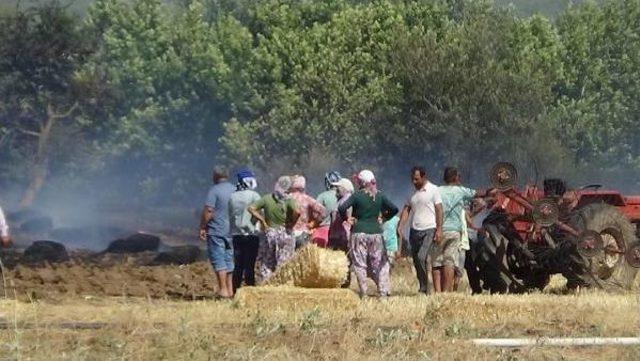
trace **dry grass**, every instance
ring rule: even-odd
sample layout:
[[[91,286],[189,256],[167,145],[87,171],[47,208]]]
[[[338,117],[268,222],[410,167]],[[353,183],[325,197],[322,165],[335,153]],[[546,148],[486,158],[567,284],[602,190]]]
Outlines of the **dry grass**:
[[[338,308],[344,308],[353,309],[359,304],[359,298],[352,290],[337,288],[330,289],[312,288],[304,288],[288,286],[263,286],[261,287],[244,287],[239,290],[234,299],[240,307],[259,309],[275,309],[279,308],[294,309],[303,309],[316,308],[323,309],[327,311],[333,311]]]
[[[319,297],[317,305],[298,302],[296,307],[290,307],[293,301],[276,296],[262,307],[235,301],[176,301],[135,298],[112,298],[72,297],[54,303],[0,300],[0,318],[9,328],[0,332],[0,359],[63,360],[208,360],[219,359],[242,360],[346,360],[385,359],[480,360],[571,360],[597,359],[640,360],[640,347],[560,348],[537,348],[514,350],[476,348],[467,341],[475,337],[602,336],[640,336],[640,297],[636,294],[605,294],[598,292],[584,292],[578,295],[535,294],[516,296],[473,296],[458,294],[424,297],[415,294],[415,283],[405,264],[394,269],[393,279],[396,295],[387,300],[368,299],[346,304],[341,307],[327,306]],[[76,330],[60,329],[60,323],[69,321],[106,323],[105,327],[95,330]]]

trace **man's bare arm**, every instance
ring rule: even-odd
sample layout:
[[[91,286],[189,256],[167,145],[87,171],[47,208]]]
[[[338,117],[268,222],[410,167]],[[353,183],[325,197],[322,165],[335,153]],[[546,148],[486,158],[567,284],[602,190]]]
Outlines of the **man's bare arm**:
[[[399,221],[397,227],[396,232],[398,236],[398,253],[401,253],[402,249],[402,245],[404,238],[404,230],[406,226],[406,224],[408,220],[411,208],[409,205],[405,205],[402,210],[401,212]]]
[[[208,206],[204,206],[201,215],[200,225],[199,232],[199,236],[202,241],[206,240],[206,227],[209,222],[214,216],[214,209]]]
[[[444,216],[443,205],[440,203],[435,205],[436,221],[436,232],[434,240],[437,244],[438,243],[442,240],[442,230],[444,219],[443,221]]]
[[[476,231],[480,230],[476,227],[474,225],[473,219],[469,212],[466,211],[464,212],[467,224],[467,227]]]

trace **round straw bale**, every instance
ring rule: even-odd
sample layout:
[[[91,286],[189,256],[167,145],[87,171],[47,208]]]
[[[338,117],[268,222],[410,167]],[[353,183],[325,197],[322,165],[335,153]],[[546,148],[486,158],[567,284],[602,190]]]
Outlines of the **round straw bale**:
[[[313,244],[308,244],[297,251],[293,258],[288,262],[277,269],[273,275],[267,280],[267,284],[272,285],[291,285],[299,287],[314,288],[338,288],[345,282],[349,269],[349,263],[344,252],[321,248]]]

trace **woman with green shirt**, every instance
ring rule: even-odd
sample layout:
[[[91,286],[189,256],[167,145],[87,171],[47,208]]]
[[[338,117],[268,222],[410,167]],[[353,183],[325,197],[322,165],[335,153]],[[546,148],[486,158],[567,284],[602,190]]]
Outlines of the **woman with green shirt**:
[[[259,270],[263,282],[268,279],[277,268],[291,259],[295,251],[295,241],[292,234],[292,228],[296,223],[300,215],[295,202],[288,193],[293,181],[287,176],[282,176],[278,180],[274,188],[274,192],[264,196],[254,203],[248,208],[249,213],[259,221],[266,236],[260,241],[257,261],[260,263]]]
[[[390,295],[390,266],[383,238],[382,220],[387,220],[398,214],[398,208],[377,190],[375,176],[370,170],[364,170],[359,173],[358,178],[361,188],[339,206],[338,210],[341,216],[345,217],[348,209],[352,207],[352,217],[355,223],[351,231],[349,254],[358,283],[360,298],[365,297],[367,293],[367,276],[371,277],[377,285],[380,298]]]

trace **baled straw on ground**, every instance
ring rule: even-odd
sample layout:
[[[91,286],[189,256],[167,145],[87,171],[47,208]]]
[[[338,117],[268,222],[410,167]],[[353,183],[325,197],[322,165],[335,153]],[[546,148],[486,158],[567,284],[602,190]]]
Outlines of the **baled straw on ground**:
[[[306,309],[318,306],[330,310],[352,308],[358,305],[359,299],[355,293],[348,289],[335,288],[329,289],[315,289],[287,286],[260,286],[258,287],[243,287],[239,289],[235,296],[235,300],[240,306],[249,308],[258,307],[262,309],[275,309],[279,308],[295,309],[297,308]]]
[[[349,269],[349,264],[346,256],[343,252],[320,248],[312,244],[310,244],[297,251],[293,258],[288,262],[277,269],[273,275],[267,282],[268,285],[291,285],[299,287],[312,288],[337,288],[341,286],[346,279]]]

